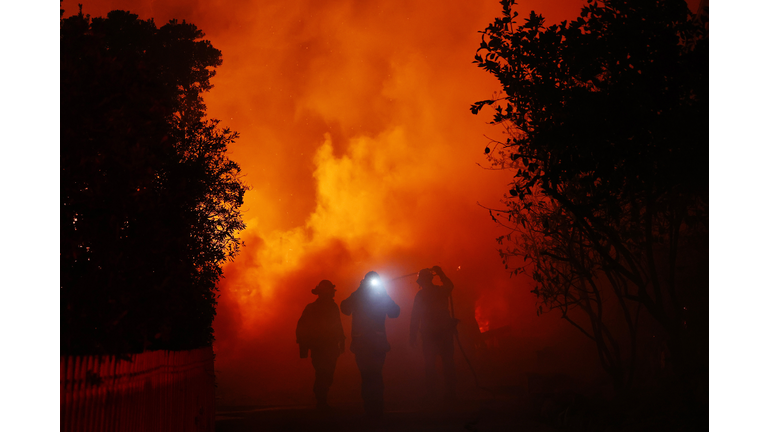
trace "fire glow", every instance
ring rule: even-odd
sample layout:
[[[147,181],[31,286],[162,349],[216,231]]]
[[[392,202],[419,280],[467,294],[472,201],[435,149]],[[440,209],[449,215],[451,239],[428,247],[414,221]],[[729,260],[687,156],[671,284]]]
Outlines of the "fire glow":
[[[483,333],[489,330],[490,323],[488,319],[484,315],[483,311],[482,311],[480,306],[475,307],[475,319],[478,325],[480,332]]]
[[[498,1],[408,2],[303,1],[234,2],[222,7],[213,2],[103,0],[83,3],[83,13],[101,17],[114,8],[128,10],[161,25],[173,18],[194,23],[223,54],[223,64],[212,81],[215,88],[205,96],[208,115],[240,133],[240,138],[230,149],[230,157],[241,165],[250,189],[245,198],[245,247],[234,261],[225,265],[215,323],[218,379],[223,388],[241,379],[249,382],[257,392],[271,392],[268,381],[292,375],[299,367],[292,332],[303,307],[314,299],[310,292],[320,279],[328,279],[338,286],[337,302],[351,294],[367,271],[377,270],[385,279],[438,264],[446,268],[468,305],[463,320],[475,319],[482,333],[490,328],[489,316],[473,303],[482,295],[490,302],[513,302],[506,314],[525,316],[515,322],[520,326],[535,326],[534,300],[526,289],[515,290],[497,255],[493,240],[500,232],[477,203],[496,204],[506,189],[504,175],[477,167],[485,164],[483,134],[499,137],[500,131],[485,124],[491,117],[473,116],[469,110],[471,103],[489,97],[499,87],[492,77],[471,63],[480,40],[477,32],[500,14]],[[408,316],[416,289],[414,281],[406,279],[385,287]],[[536,5],[552,22],[576,16],[582,2],[573,0],[568,6]],[[393,322],[392,338],[407,325],[407,317]],[[65,17],[77,12],[76,2],[64,1]],[[515,292],[504,297],[485,290],[492,286]],[[253,375],[245,377],[237,372],[247,369]]]

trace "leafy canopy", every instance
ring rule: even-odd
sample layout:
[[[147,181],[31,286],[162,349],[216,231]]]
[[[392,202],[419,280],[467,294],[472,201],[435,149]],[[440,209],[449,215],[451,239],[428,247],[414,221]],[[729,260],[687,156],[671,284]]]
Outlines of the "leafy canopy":
[[[504,209],[490,210],[493,218],[505,216],[513,231],[497,240],[507,247],[498,251],[505,261],[520,259],[525,263],[512,271],[531,275],[541,306],[559,311],[597,344],[603,364],[621,384],[627,377],[616,329],[605,323],[602,306],[607,291],[614,294],[627,326],[633,354],[637,335],[637,305],[666,330],[672,349],[682,346],[690,328],[684,314],[684,305],[706,294],[706,286],[689,286],[682,292],[678,258],[683,250],[690,253],[706,233],[708,162],[708,37],[703,17],[693,17],[683,0],[632,1],[628,0],[588,1],[577,19],[549,26],[534,12],[518,24],[513,0],[501,0],[503,14],[481,32],[483,37],[474,62],[498,78],[503,91],[500,97],[477,102],[470,109],[475,114],[487,106],[495,109],[493,123],[504,126],[508,138],[486,146],[486,153],[496,168],[512,170],[512,178]],[[587,329],[570,319],[573,311],[582,311],[588,318]]]
[[[245,227],[239,211],[246,188],[240,178],[240,167],[226,156],[227,146],[237,138],[237,133],[218,126],[218,120],[206,119],[202,94],[212,89],[211,80],[222,56],[193,24],[173,20],[158,29],[152,20],[140,20],[136,15],[117,10],[100,19],[80,14],[61,20],[61,321],[61,351],[68,354],[126,353],[152,349],[187,349],[210,344],[213,338],[212,325],[216,303],[216,283],[221,275],[220,264],[236,254],[241,241],[235,235]]]

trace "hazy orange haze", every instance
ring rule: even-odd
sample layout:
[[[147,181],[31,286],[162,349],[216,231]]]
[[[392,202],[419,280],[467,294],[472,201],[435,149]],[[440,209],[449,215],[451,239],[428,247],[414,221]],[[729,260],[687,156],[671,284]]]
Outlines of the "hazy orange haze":
[[[240,139],[230,149],[230,157],[239,163],[251,189],[246,195],[243,215],[248,227],[241,234],[246,246],[234,262],[225,265],[215,329],[216,370],[222,399],[263,402],[302,403],[311,400],[311,365],[299,359],[293,331],[304,306],[316,298],[309,291],[323,278],[337,284],[337,302],[351,294],[367,271],[376,270],[386,279],[440,264],[456,284],[455,304],[465,332],[474,324],[474,314],[491,328],[510,324],[520,334],[545,338],[567,325],[550,316],[536,318],[528,280],[509,277],[498,255],[495,237],[507,232],[494,224],[477,202],[495,207],[506,189],[506,173],[483,170],[486,135],[501,138],[501,129],[488,126],[489,115],[473,116],[469,110],[470,103],[487,98],[500,88],[491,75],[471,64],[483,30],[501,11],[497,1],[146,1],[84,1],[83,13],[102,17],[111,9],[126,9],[161,26],[173,17],[196,24],[224,57],[213,83],[215,88],[205,96],[209,116],[240,133]],[[393,348],[387,363],[388,392],[408,387],[402,382],[419,379],[418,371],[393,374],[420,358],[404,343],[413,295],[417,288],[412,277],[389,285],[388,291],[404,312],[387,324]],[[534,8],[552,23],[577,16],[582,1],[522,1],[521,16]],[[354,362],[348,353],[338,361],[336,395],[356,395]],[[77,12],[76,2],[64,1],[65,17]],[[350,319],[341,317],[348,335]]]

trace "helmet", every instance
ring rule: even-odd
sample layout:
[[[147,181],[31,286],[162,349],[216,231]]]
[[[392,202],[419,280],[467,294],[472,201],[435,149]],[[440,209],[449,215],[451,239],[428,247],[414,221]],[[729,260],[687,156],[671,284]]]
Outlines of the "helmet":
[[[423,285],[428,282],[431,282],[433,278],[433,274],[431,270],[426,268],[421,270],[418,273],[417,282],[419,285]]]
[[[335,285],[334,285],[328,280],[322,280],[311,292],[313,293],[311,294],[319,295],[326,292],[335,292]]]
[[[361,282],[361,286],[365,286],[381,288],[381,280],[377,272],[371,271],[366,274],[364,278]]]

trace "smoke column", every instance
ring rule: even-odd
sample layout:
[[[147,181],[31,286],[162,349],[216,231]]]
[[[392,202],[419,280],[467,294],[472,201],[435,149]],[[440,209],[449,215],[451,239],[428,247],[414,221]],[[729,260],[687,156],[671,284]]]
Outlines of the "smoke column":
[[[514,333],[546,345],[552,338],[576,334],[555,316],[536,317],[529,280],[510,277],[499,258],[495,238],[508,232],[491,221],[487,211],[477,205],[497,206],[506,188],[508,173],[482,169],[486,136],[502,139],[501,129],[488,126],[489,112],[474,117],[468,109],[472,102],[491,97],[500,88],[491,75],[471,64],[480,40],[479,33],[501,12],[497,1],[209,1],[84,1],[83,13],[104,17],[112,9],[128,10],[161,26],[172,18],[194,23],[223,54],[223,63],[212,82],[215,88],[205,96],[208,114],[242,135],[230,149],[230,157],[239,163],[252,190],[246,194],[244,212],[247,228],[241,234],[246,246],[234,261],[225,265],[214,329],[219,398],[230,403],[282,404],[311,402],[312,367],[308,360],[300,360],[293,330],[304,306],[316,298],[309,292],[323,278],[337,284],[337,304],[355,290],[366,272],[376,270],[385,280],[439,264],[456,285],[454,300],[461,330],[469,342],[473,333],[509,325]],[[392,350],[384,367],[388,398],[406,401],[422,378],[421,355],[406,344],[411,305],[417,289],[414,276],[390,283],[386,289],[402,309],[401,317],[387,323]],[[352,354],[347,352],[339,360],[331,400],[359,399],[359,378]],[[582,1],[528,1],[521,2],[519,22],[533,7],[552,24],[578,16]],[[78,12],[76,2],[64,1],[65,17]],[[459,385],[473,386],[466,369]],[[341,317],[348,337],[351,318]],[[536,347],[519,347],[525,353]]]

